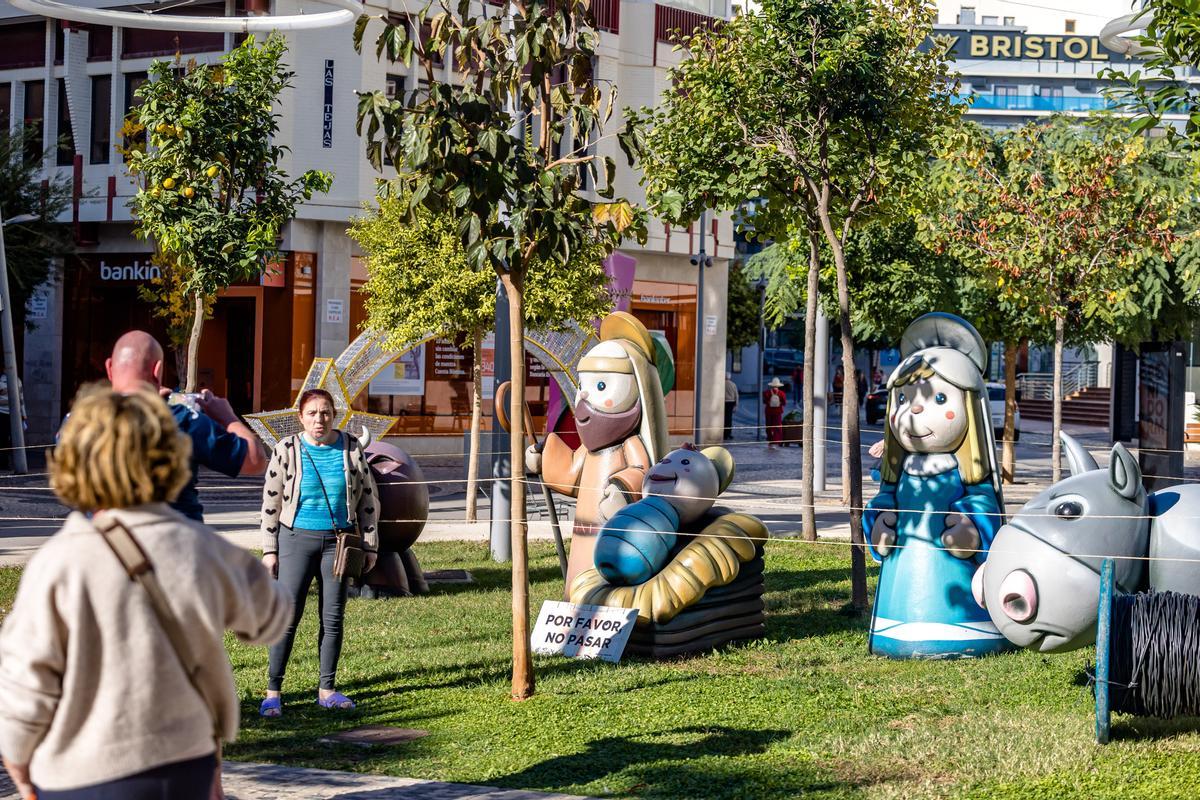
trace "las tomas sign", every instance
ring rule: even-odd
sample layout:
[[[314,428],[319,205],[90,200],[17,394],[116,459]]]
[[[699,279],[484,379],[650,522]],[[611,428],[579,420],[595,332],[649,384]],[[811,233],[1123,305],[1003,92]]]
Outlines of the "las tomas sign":
[[[1109,49],[1095,36],[1055,35],[1029,34],[1021,32],[972,29],[941,29],[935,31],[933,39],[944,46],[959,59],[1084,61],[1127,62],[1134,61],[1126,55]]]
[[[576,604],[558,601],[544,601],[530,639],[534,652],[580,658],[597,658],[612,662],[619,661],[633,629],[637,616],[637,609],[625,609],[616,607]]]

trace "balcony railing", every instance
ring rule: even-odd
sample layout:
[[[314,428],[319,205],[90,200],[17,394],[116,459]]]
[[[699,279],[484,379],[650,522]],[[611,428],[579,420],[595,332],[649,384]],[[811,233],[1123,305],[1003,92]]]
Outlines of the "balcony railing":
[[[591,0],[589,9],[598,30],[614,33],[619,33],[620,21],[620,0]],[[509,0],[486,0],[490,4],[496,6],[504,6]],[[553,9],[555,3],[551,0],[549,6]]]
[[[656,42],[674,43],[680,36],[685,37],[689,36],[699,28],[714,28],[721,24],[721,20],[695,11],[668,6],[656,4],[655,9],[655,32]]]
[[[1116,107],[1114,103],[1103,97],[1071,97],[1055,96],[975,94],[972,109],[976,111],[1002,110],[1040,112],[1084,112]],[[969,97],[960,95],[956,100],[960,103],[966,103]]]

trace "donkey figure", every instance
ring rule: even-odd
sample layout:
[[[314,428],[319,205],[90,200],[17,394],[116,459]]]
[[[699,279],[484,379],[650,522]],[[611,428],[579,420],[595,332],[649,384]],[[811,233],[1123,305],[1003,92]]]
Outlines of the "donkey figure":
[[[1146,494],[1137,461],[1120,442],[1113,446],[1108,470],[1103,470],[1079,442],[1065,434],[1061,435],[1071,474],[1028,502],[996,535],[985,563],[974,573],[972,592],[1004,636],[1017,645],[1043,652],[1064,652],[1089,645],[1095,642],[1101,565],[1105,557],[1116,559],[1115,580],[1120,591],[1133,592],[1146,587],[1195,594],[1200,591],[1200,484],[1181,485]]]

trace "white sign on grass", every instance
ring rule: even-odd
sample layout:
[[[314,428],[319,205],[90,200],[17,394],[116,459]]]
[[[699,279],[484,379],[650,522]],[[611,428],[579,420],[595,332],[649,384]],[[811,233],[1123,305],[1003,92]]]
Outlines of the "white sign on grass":
[[[625,646],[632,632],[637,615],[635,610],[604,606],[574,604],[560,601],[544,601],[531,636],[532,650],[545,654],[558,654],[579,658],[597,658],[613,662],[619,661]]]

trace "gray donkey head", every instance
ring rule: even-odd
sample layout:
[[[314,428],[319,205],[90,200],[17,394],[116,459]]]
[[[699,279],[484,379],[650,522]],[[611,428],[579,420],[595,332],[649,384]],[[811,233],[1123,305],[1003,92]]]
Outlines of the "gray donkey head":
[[[1101,470],[1092,456],[1075,440],[1063,433],[1062,438],[1071,474],[1028,502],[995,536],[986,561],[975,573],[972,592],[1004,636],[1020,646],[1045,652],[1069,651],[1095,642],[1101,562],[1106,555],[1116,557],[1116,584],[1124,591],[1136,591],[1144,569],[1141,557],[1148,553],[1149,526],[1146,497],[1136,459],[1119,443],[1112,447],[1109,469]]]

